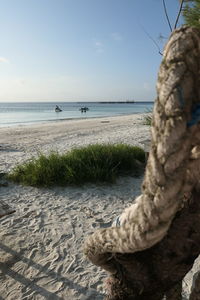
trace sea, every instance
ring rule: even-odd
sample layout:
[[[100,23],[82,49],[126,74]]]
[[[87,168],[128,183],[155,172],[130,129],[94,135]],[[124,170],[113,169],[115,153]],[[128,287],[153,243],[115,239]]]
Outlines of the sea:
[[[136,102],[11,102],[0,102],[0,127],[14,126],[19,125],[25,125],[37,123],[41,123],[49,121],[70,120],[79,118],[83,119],[98,117],[106,117],[123,115],[143,113],[146,113],[152,110],[154,102],[141,102]],[[57,104],[62,110],[61,112],[54,112]],[[81,109],[83,107],[87,107],[89,109],[85,112],[82,112]]]

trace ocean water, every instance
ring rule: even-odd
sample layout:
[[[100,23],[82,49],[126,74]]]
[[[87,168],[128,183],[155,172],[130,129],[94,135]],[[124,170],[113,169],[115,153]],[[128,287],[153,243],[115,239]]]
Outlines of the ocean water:
[[[48,121],[52,121],[68,119],[82,118],[105,117],[131,114],[142,113],[147,112],[153,108],[153,102],[142,102],[128,103],[124,103],[86,102],[16,102],[10,103],[0,102],[0,127],[12,126],[19,125],[26,125],[36,123],[40,123]],[[87,106],[90,109],[86,112],[81,112],[79,108]],[[62,112],[55,112],[55,106],[58,105],[62,110]]]

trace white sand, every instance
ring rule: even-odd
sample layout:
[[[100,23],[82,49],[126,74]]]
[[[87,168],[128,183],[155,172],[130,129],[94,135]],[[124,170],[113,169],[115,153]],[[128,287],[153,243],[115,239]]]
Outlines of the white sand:
[[[41,299],[98,300],[103,299],[103,280],[107,274],[88,262],[83,255],[82,250],[83,241],[88,234],[101,227],[110,225],[112,221],[140,192],[141,178],[132,178],[128,177],[119,179],[115,185],[95,185],[89,184],[79,187],[58,187],[50,189],[40,189],[11,184],[6,187],[0,187],[0,197],[17,210],[14,214],[0,219],[0,300]],[[72,148],[94,143],[124,143],[146,147],[150,138],[150,128],[142,124],[142,114],[116,117],[54,122],[37,125],[0,128],[0,172],[6,172],[19,163],[26,160],[40,152],[47,153],[52,150],[63,152]],[[188,281],[184,290],[188,290],[190,282]]]

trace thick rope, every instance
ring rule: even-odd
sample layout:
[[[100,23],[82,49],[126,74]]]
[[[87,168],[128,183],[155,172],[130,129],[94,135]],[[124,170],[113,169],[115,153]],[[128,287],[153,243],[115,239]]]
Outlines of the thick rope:
[[[115,266],[111,267],[108,263],[114,253],[132,253],[149,248],[159,242],[166,234],[175,215],[185,204],[190,199],[190,195],[193,188],[199,184],[198,179],[200,175],[200,126],[198,123],[200,116],[200,32],[196,29],[185,26],[173,32],[165,48],[162,62],[160,67],[157,84],[157,99],[154,106],[152,129],[152,137],[151,148],[144,179],[142,193],[134,202],[131,206],[124,211],[120,218],[120,227],[112,227],[98,230],[85,240],[84,252],[89,259],[94,263],[113,273],[117,271]]]
[[[192,290],[189,300],[200,300],[200,272],[197,273],[197,275],[196,273],[194,277],[196,278],[193,278],[193,283]]]

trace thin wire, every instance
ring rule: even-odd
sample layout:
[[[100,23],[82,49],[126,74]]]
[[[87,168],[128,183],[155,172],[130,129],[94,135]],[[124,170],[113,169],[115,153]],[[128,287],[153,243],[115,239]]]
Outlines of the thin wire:
[[[173,32],[172,28],[168,15],[166,6],[165,1],[166,0],[163,0],[163,4],[166,17],[167,18],[168,24],[172,33],[172,30]]]
[[[143,30],[148,37],[152,40],[154,44],[157,48],[160,55],[163,55],[158,44],[152,37],[145,29],[141,24],[142,31]]]
[[[175,30],[181,13],[184,2],[184,0],[182,0],[180,6],[178,14],[176,20],[174,27]]]

